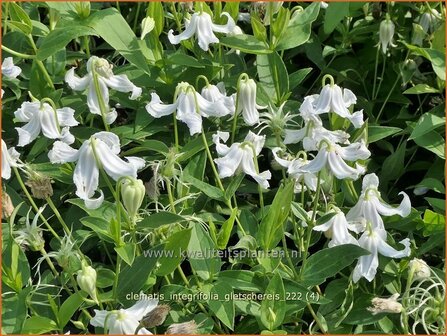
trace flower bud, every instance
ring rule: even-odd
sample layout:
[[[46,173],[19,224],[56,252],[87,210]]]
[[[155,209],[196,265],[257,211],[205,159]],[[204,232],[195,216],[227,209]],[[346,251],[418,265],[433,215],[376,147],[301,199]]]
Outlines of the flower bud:
[[[75,8],[78,15],[82,18],[87,18],[90,14],[91,6],[89,1],[80,1],[76,3],[75,4]]]
[[[424,260],[415,258],[409,262],[409,266],[411,271],[415,272],[413,274],[413,279],[416,280],[422,280],[430,277],[431,273],[431,269],[430,268]]]
[[[393,38],[395,30],[395,26],[388,16],[387,17],[387,18],[381,22],[379,30],[379,34],[380,44],[382,48],[382,51],[385,55],[389,46],[395,46],[393,43]]]
[[[378,314],[379,313],[400,313],[402,310],[402,305],[398,302],[397,301],[398,296],[399,298],[399,294],[395,293],[397,294],[393,294],[390,298],[385,299],[376,297],[372,299],[371,304],[372,302],[372,306],[366,309],[369,311],[374,315]]]
[[[140,322],[141,326],[145,328],[151,328],[162,325],[164,322],[170,310],[170,306],[168,305],[158,305],[142,318]]]
[[[141,35],[140,39],[143,40],[147,34],[148,34],[153,30],[155,26],[155,22],[153,18],[149,17],[147,17],[143,19],[141,25]]]
[[[246,74],[239,82],[237,103],[238,101],[237,109],[238,113],[242,111],[242,115],[244,120],[247,125],[251,126],[259,123],[259,113],[257,109],[256,100],[256,92],[257,88],[256,84],[254,80],[249,78]]]
[[[92,267],[87,265],[87,267],[83,262],[82,266],[82,270],[78,271],[77,278],[77,282],[80,288],[87,293],[88,293],[91,298],[96,302],[98,302],[98,301],[96,293],[96,281],[97,275],[95,269]]]
[[[10,197],[6,192],[3,192],[2,195],[2,216],[5,218],[9,218],[13,212],[14,210],[14,206]]]
[[[197,334],[197,327],[198,327],[195,321],[191,320],[192,321],[181,323],[173,324],[167,329],[166,334]]]
[[[133,219],[136,217],[143,201],[145,193],[145,189],[143,181],[130,177],[127,178],[122,181],[121,193],[123,204],[129,215]]]

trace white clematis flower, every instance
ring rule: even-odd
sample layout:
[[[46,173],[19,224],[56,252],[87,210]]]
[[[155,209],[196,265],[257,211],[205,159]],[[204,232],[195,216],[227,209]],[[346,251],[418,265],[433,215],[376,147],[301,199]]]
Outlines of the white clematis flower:
[[[176,119],[185,123],[188,127],[191,135],[202,132],[202,117],[221,117],[227,115],[232,114],[231,106],[226,100],[220,99],[213,102],[206,99],[196,92],[192,86],[186,82],[182,82],[177,85],[174,104],[164,104],[156,93],[152,93],[150,103],[146,105],[146,109],[151,116],[158,118],[172,114],[176,111]]]
[[[304,121],[304,127],[298,130],[285,129],[285,135],[284,144],[290,144],[302,141],[304,150],[309,151],[317,150],[321,140],[326,139],[332,143],[349,144],[349,134],[340,130],[330,131],[323,127],[323,124],[321,119],[315,110],[314,103],[318,96],[317,95],[306,96],[299,110],[299,114]]]
[[[133,335],[140,325],[140,320],[157,306],[159,300],[144,298],[135,303],[132,307],[126,309],[122,309],[110,311],[102,310],[94,310],[95,316],[91,319],[90,323],[92,326],[104,328],[108,334],[129,335]],[[137,334],[142,334],[151,335],[152,333],[144,328],[140,328]]]
[[[239,80],[238,86],[237,101],[237,113],[242,112],[243,119],[248,126],[252,126],[259,123],[259,114],[258,109],[267,108],[264,106],[260,106],[256,104],[257,86],[254,80],[249,78],[246,74],[242,74]]]
[[[68,144],[73,143],[75,139],[68,129],[79,124],[74,118],[75,111],[68,107],[57,109],[56,110],[49,104],[45,102],[36,101],[34,102],[24,102],[19,109],[14,112],[16,119],[20,122],[26,122],[27,124],[22,127],[16,127],[19,137],[19,141],[18,146],[22,147],[34,141],[41,132],[46,138],[53,139],[58,139]]]
[[[353,273],[353,281],[356,282],[362,277],[366,278],[368,281],[372,281],[376,274],[379,262],[378,255],[379,253],[384,256],[394,258],[401,258],[409,256],[411,251],[410,248],[410,242],[409,237],[399,242],[406,247],[402,250],[398,251],[386,243],[387,233],[385,230],[380,228],[374,229],[370,227],[362,235],[358,241],[359,246],[369,251],[371,254],[359,257],[358,262]]]
[[[130,99],[134,100],[141,95],[142,89],[136,86],[128,79],[127,75],[122,74],[118,75],[113,75],[113,66],[105,59],[92,56],[87,63],[87,75],[81,78],[74,74],[75,67],[68,70],[65,76],[65,80],[72,89],[78,91],[83,91],[88,89],[87,96],[87,103],[91,113],[99,115],[105,114],[104,118],[107,124],[113,123],[117,116],[117,111],[109,106],[109,88],[113,89],[120,92],[131,92]],[[106,111],[102,112],[102,104]],[[101,93],[99,98],[97,92]]]
[[[208,84],[202,88],[201,96],[207,100],[213,103],[221,103],[227,108],[229,112],[228,114],[233,115],[235,110],[235,106],[236,94],[231,94],[233,95],[227,97],[225,87],[223,82],[220,82],[216,85]]]
[[[4,76],[10,78],[16,78],[21,72],[22,71],[20,67],[14,65],[12,57],[8,57],[3,60],[1,68],[2,76]]]
[[[381,215],[384,216],[400,215],[401,217],[405,217],[409,215],[411,211],[411,203],[408,195],[404,192],[400,192],[399,195],[403,195],[403,199],[401,203],[398,207],[394,208],[384,202],[380,197],[380,193],[378,190],[379,180],[376,174],[372,173],[364,176],[362,187],[362,192],[356,205],[348,212],[347,216],[348,220],[357,220],[362,217],[372,224],[373,229],[384,229],[384,224]]]
[[[339,179],[344,179],[346,178],[356,180],[361,175],[365,173],[365,168],[357,163],[354,168],[348,165],[345,161],[367,160],[371,154],[369,150],[366,147],[363,141],[361,142],[353,143],[345,147],[343,147],[335,143],[332,143],[326,140],[322,140],[319,146],[320,148],[318,153],[312,161],[300,168],[303,172],[317,173],[327,166],[331,173]]]
[[[269,184],[268,180],[272,177],[270,171],[266,171],[259,173],[257,165],[257,157],[260,153],[263,147],[265,140],[265,136],[259,136],[250,131],[245,138],[244,143],[234,143],[229,147],[219,141],[227,142],[229,138],[229,132],[219,132],[213,135],[213,142],[215,143],[217,152],[221,157],[214,160],[218,167],[220,177],[223,178],[233,176],[242,170],[246,174],[251,176],[259,185],[265,189],[269,188]]]
[[[388,14],[387,15],[387,16],[385,20],[384,20],[380,23],[379,32],[379,48],[381,45],[381,47],[383,54],[387,54],[386,53],[388,49],[388,46],[392,47],[396,47],[397,46],[393,43],[393,39],[395,30],[395,26],[394,24],[391,20]]]
[[[278,152],[281,151],[281,148],[277,147],[272,149],[273,154],[276,162],[283,167],[287,169],[287,173],[296,180],[294,192],[298,193],[302,192],[302,181],[309,190],[316,191],[317,183],[317,176],[313,173],[306,172],[301,170],[303,166],[309,163],[308,159],[299,158],[295,158],[291,160],[282,159],[278,156]]]
[[[2,178],[6,179],[10,179],[11,175],[11,167],[17,167],[21,165],[18,162],[20,154],[16,151],[14,147],[12,147],[8,149],[6,144],[3,139],[1,140],[2,146],[2,150],[1,148],[2,156],[2,163],[1,168]]]
[[[126,157],[126,161],[122,160],[118,155],[120,152],[120,142],[118,136],[110,132],[98,132],[83,143],[79,150],[74,149],[60,141],[56,141],[48,155],[51,162],[56,163],[77,162],[76,167],[74,171],[73,180],[77,188],[76,195],[84,200],[86,207],[93,209],[98,208],[103,202],[104,196],[101,190],[99,198],[93,198],[95,192],[98,188],[99,180],[99,168],[103,169],[110,177],[116,181],[121,177],[130,176],[136,178],[138,170],[144,167],[145,163],[143,159],[135,157]]]
[[[194,13],[189,21],[185,21],[185,30],[181,34],[174,36],[172,28],[168,33],[168,38],[171,44],[178,44],[182,41],[191,38],[194,34],[198,40],[198,44],[203,51],[208,51],[210,43],[218,43],[219,39],[215,36],[214,32],[223,33],[227,34],[233,32],[236,25],[230,14],[226,12],[222,12],[221,16],[227,16],[227,24],[221,25],[214,24],[210,15],[204,11],[200,13]]]
[[[328,245],[329,248],[340,245],[349,244],[358,245],[356,238],[350,234],[349,230],[359,233],[358,230],[358,226],[348,223],[344,214],[339,208],[335,207],[334,208],[335,215],[325,223],[316,226],[312,229],[316,231],[321,231],[327,233],[332,238]]]
[[[349,120],[355,128],[360,128],[363,124],[363,110],[358,111],[351,114],[348,108],[356,103],[357,99],[354,93],[348,89],[344,89],[333,83],[333,79],[331,77],[331,83],[325,85],[320,93],[313,102],[315,113],[320,114],[332,112],[340,116]]]

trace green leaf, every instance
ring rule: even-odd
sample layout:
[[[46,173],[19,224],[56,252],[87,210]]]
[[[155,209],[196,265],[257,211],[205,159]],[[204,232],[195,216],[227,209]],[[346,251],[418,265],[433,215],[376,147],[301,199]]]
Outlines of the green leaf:
[[[368,125],[368,143],[372,143],[390,136],[402,131],[402,129],[395,127],[384,126],[372,125]]]
[[[382,181],[382,179],[388,181],[395,179],[401,176],[404,171],[405,161],[406,146],[407,142],[403,141],[399,146],[394,153],[389,156],[383,161],[381,174],[380,177]]]
[[[225,249],[228,243],[234,224],[238,211],[235,207],[232,211],[230,218],[227,219],[223,224],[218,235],[217,236],[217,244],[219,249]]]
[[[441,126],[445,126],[446,121],[446,117],[440,117],[436,115],[429,113],[424,113],[419,119],[409,138],[410,140],[413,139],[420,137]]]
[[[26,35],[27,35],[31,34],[32,30],[32,23],[30,18],[28,15],[18,4],[11,2],[9,5],[9,13],[11,20],[7,23],[10,24],[12,20],[16,22],[20,25],[22,32]]]
[[[324,22],[324,34],[331,34],[334,30],[343,19],[349,15],[349,2],[335,2],[330,4],[326,10]]]
[[[99,11],[91,15],[89,22],[89,26],[95,30],[98,35],[102,38],[133,65],[149,74],[150,72],[146,60],[141,50],[143,43],[140,44],[130,26],[117,9],[113,8],[107,8]]]
[[[79,308],[84,301],[84,300],[82,296],[79,292],[73,294],[64,301],[59,310],[58,317],[59,323],[59,327],[60,329],[64,328],[69,321],[73,315]]]
[[[118,297],[121,302],[127,302],[126,296],[130,293],[138,293],[145,285],[151,273],[155,267],[159,258],[162,254],[161,246],[160,245],[143,252],[145,253],[135,258],[132,266],[126,265],[121,271],[118,277],[118,285],[117,287]]]
[[[61,28],[57,28],[52,31],[43,39],[42,43],[39,48],[37,54],[37,59],[42,61],[46,59],[54,54],[61,49],[65,48],[69,42],[73,41],[72,40],[82,36],[95,35],[95,30],[89,27],[80,25],[78,26],[74,25],[67,27]]]
[[[267,55],[258,55],[256,59],[259,80],[263,84],[263,88],[270,97],[276,97],[276,101],[280,102],[282,97],[289,92],[289,79],[287,70],[284,63],[282,59],[276,51],[272,53]]]
[[[238,174],[232,178],[230,182],[226,188],[225,193],[225,199],[230,200],[238,189],[240,185],[245,177],[245,175],[243,174]]]
[[[268,46],[251,35],[241,34],[243,35],[239,35],[233,36],[220,38],[220,44],[226,46],[230,48],[236,49],[246,53],[253,54],[267,54],[273,52],[267,48]]]
[[[155,274],[158,276],[164,276],[169,274],[173,272],[182,261],[184,252],[186,251],[190,240],[191,234],[191,228],[174,233],[170,236],[164,246],[164,254],[158,259],[159,266]]]
[[[192,228],[190,242],[189,240],[188,250],[189,262],[192,268],[197,274],[201,278],[204,280],[209,280],[216,274],[219,272],[221,265],[221,261],[214,253],[216,250],[216,246],[209,235],[200,224],[194,223]]]
[[[113,248],[123,260],[125,262],[131,267],[133,263],[135,258],[136,246],[134,243],[127,243],[123,246]]]
[[[174,213],[165,211],[159,211],[161,212],[154,213],[145,218],[141,221],[137,223],[137,228],[140,229],[146,229],[144,228],[155,229],[161,227],[161,226],[171,224],[185,221],[186,219],[183,217]]]
[[[70,199],[65,202],[69,203],[74,204],[83,210],[90,216],[99,218],[108,221],[115,217],[116,213],[116,209],[115,204],[112,203],[107,201],[104,201],[100,207],[96,209],[88,209],[85,205],[84,201],[81,199],[78,198],[74,199]]]
[[[103,240],[110,242],[114,242],[114,239],[110,231],[110,222],[102,218],[98,217],[88,216],[90,217],[85,217],[80,220],[83,225],[91,229],[95,233]]]
[[[297,71],[289,75],[289,89],[292,90],[302,83],[312,70],[314,68],[308,67],[310,68],[304,68]]]
[[[283,225],[287,218],[290,210],[293,197],[294,181],[288,181],[285,185],[281,185],[277,192],[270,208],[266,216],[261,221],[258,233],[258,240],[262,248],[267,251],[273,249],[281,239],[283,235]]]
[[[317,1],[307,7],[302,11],[296,11],[291,18],[287,27],[282,36],[275,49],[278,51],[282,50],[291,49],[306,43],[309,39],[311,33],[312,23],[317,19],[320,9],[320,5]]]
[[[438,50],[427,48],[422,48],[412,45],[403,42],[405,46],[415,54],[419,55],[427,59],[431,62],[433,69],[436,74],[441,80],[445,81],[446,79],[445,55],[445,51],[443,52]]]
[[[167,154],[169,151],[169,147],[164,143],[160,141],[156,140],[149,140],[145,141],[140,145],[129,150],[123,153],[123,155],[134,155],[138,153],[149,151],[152,151],[157,152],[163,154]]]
[[[56,322],[46,317],[38,316],[32,316],[25,320],[25,322],[23,328],[21,332],[23,334],[42,334],[50,332],[50,331],[57,330],[57,326]]]
[[[434,93],[439,93],[439,90],[429,86],[430,85],[424,84],[418,84],[410,88],[403,92],[403,94],[415,94]]]
[[[444,232],[445,228],[445,216],[441,214],[436,213],[429,209],[426,209],[423,216],[424,227],[423,228],[423,235],[426,236],[431,235],[434,233],[439,233],[437,234]]]
[[[180,53],[175,53],[168,57],[166,61],[171,64],[181,65],[186,67],[199,68],[205,68],[205,65],[201,63],[195,58],[191,56]]]
[[[427,133],[414,139],[417,145],[426,149],[432,152],[442,159],[445,159],[445,140],[440,134],[435,131],[431,131]]]
[[[189,183],[190,183],[201,191],[206,195],[211,198],[216,200],[223,201],[225,198],[224,194],[220,189],[198,179],[190,175],[184,174],[184,180]]]
[[[260,318],[263,325],[268,329],[272,331],[273,330],[280,325],[281,325],[284,319],[286,311],[285,292],[284,285],[281,276],[277,273],[275,273],[269,283],[265,291],[265,298],[261,304],[261,314]]]
[[[208,305],[211,310],[222,323],[226,326],[232,330],[234,330],[234,326],[235,310],[234,300],[230,299],[233,294],[233,289],[230,284],[219,281],[212,286],[210,293],[210,300],[208,301]]]
[[[263,290],[262,284],[256,276],[254,272],[247,270],[225,270],[218,273],[217,277],[219,281],[231,283],[232,287],[238,290],[254,292],[262,292]]]
[[[429,189],[439,193],[445,194],[445,187],[443,183],[441,181],[434,178],[424,178],[421,182],[416,185],[415,188],[421,187]]]
[[[333,276],[346,267],[350,265],[360,256],[370,254],[370,252],[356,245],[347,244],[324,249],[317,252],[309,257],[305,266],[302,277],[302,281],[308,286],[321,284],[328,278]],[[337,259],[337,263],[333,261]]]

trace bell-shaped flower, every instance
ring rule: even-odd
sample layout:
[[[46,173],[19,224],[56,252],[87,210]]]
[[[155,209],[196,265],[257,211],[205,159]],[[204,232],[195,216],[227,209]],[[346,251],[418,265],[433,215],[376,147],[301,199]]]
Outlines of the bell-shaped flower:
[[[302,182],[310,190],[315,191],[317,186],[317,178],[315,174],[301,170],[301,167],[309,163],[308,159],[300,158],[300,157],[289,160],[285,159],[279,157],[278,152],[281,151],[281,148],[277,147],[272,149],[273,154],[276,162],[282,167],[287,168],[287,172],[291,177],[295,179],[295,193],[299,193],[302,192]]]
[[[16,78],[21,72],[22,71],[20,67],[14,65],[12,57],[8,57],[3,60],[1,68],[2,77],[3,76],[10,78]]]
[[[117,156],[120,152],[120,142],[118,136],[110,132],[98,132],[83,143],[79,150],[74,149],[60,141],[56,141],[48,155],[51,162],[56,163],[77,162],[73,177],[74,184],[77,186],[76,195],[84,200],[86,207],[91,209],[98,208],[103,202],[104,196],[101,190],[98,198],[93,198],[95,192],[98,188],[99,180],[99,169],[103,169],[113,180],[117,181],[120,177],[129,176],[136,178],[138,170],[144,167],[145,163],[143,159],[135,157],[126,157],[126,161]]]
[[[357,282],[362,276],[369,281],[373,280],[376,274],[379,261],[378,255],[379,253],[384,256],[394,258],[401,258],[409,256],[411,252],[410,247],[410,241],[408,237],[399,242],[406,247],[402,250],[396,250],[386,242],[387,233],[384,229],[378,228],[375,229],[370,226],[369,227],[358,240],[359,246],[369,251],[370,254],[359,257],[358,262],[353,273],[353,281]]]
[[[237,102],[237,113],[242,112],[243,119],[248,126],[252,126],[259,123],[259,114],[258,109],[267,108],[256,104],[257,89],[256,82],[245,74],[243,74],[240,78],[238,85]]]
[[[6,179],[10,179],[11,175],[11,167],[17,167],[21,165],[18,162],[20,154],[16,151],[14,147],[12,147],[8,149],[6,144],[3,139],[1,140],[2,146],[1,153],[2,151],[1,160],[1,170],[2,178]]]
[[[225,100],[219,100],[212,102],[206,99],[196,92],[192,86],[186,82],[182,82],[177,85],[176,93],[174,99],[174,103],[170,104],[164,104],[156,93],[151,93],[151,101],[146,105],[146,109],[151,116],[158,118],[172,114],[176,111],[176,119],[185,123],[188,127],[191,135],[202,132],[202,117],[220,117],[233,113],[226,105]]]
[[[362,192],[356,205],[352,208],[350,210],[347,215],[348,220],[356,220],[363,218],[372,224],[373,229],[384,229],[384,225],[381,216],[385,216],[400,215],[401,217],[405,217],[409,215],[411,211],[411,203],[408,195],[404,192],[400,192],[399,195],[403,194],[403,199],[401,203],[398,207],[394,208],[383,201],[380,196],[380,192],[378,190],[379,180],[376,174],[372,173],[364,176],[362,186]]]
[[[271,177],[271,174],[269,170],[260,173],[257,164],[257,157],[260,153],[263,147],[265,140],[265,136],[259,136],[250,131],[245,138],[244,143],[234,143],[229,147],[219,141],[227,142],[229,138],[229,132],[218,132],[213,135],[213,142],[215,143],[217,152],[221,157],[214,160],[216,162],[219,172],[219,176],[222,178],[233,176],[242,171],[253,178],[262,188],[266,189],[270,186],[268,181]]]
[[[347,89],[343,89],[339,86],[333,83],[332,77],[329,77],[332,83],[324,85],[319,95],[313,100],[313,105],[316,114],[320,114],[332,112],[343,118],[348,119],[356,129],[363,125],[363,110],[358,111],[351,114],[349,107],[355,104],[357,100],[357,98],[351,90]]]
[[[349,232],[349,230],[354,231],[358,233],[358,226],[350,224],[347,220],[343,212],[339,208],[335,207],[333,209],[336,214],[326,222],[320,225],[314,226],[313,230],[317,231],[321,231],[331,237],[331,240],[328,245],[329,248],[340,245],[349,244],[358,245],[357,239]]]
[[[321,140],[326,139],[332,143],[349,144],[349,134],[341,130],[330,131],[323,127],[323,124],[321,119],[315,110],[314,103],[318,96],[317,95],[306,96],[299,110],[299,114],[304,122],[304,127],[298,130],[285,129],[285,135],[284,144],[290,144],[302,141],[304,150],[309,151],[317,150]]]
[[[395,26],[394,24],[389,17],[389,15],[388,14],[385,20],[384,20],[380,23],[379,32],[379,47],[380,45],[383,53],[384,54],[386,54],[389,46],[391,47],[395,47],[397,46],[393,43],[393,39],[395,31]]]
[[[65,76],[65,80],[72,89],[76,91],[83,91],[87,89],[87,104],[91,113],[103,116],[106,123],[110,124],[114,122],[117,116],[117,111],[109,106],[109,88],[113,89],[120,92],[131,92],[130,99],[134,100],[141,95],[142,89],[134,85],[125,74],[114,75],[113,70],[113,66],[105,59],[92,56],[87,63],[87,75],[81,78],[74,74],[75,67],[68,70]]]
[[[102,327],[107,334],[124,335],[134,335],[138,329],[138,334],[153,334],[145,328],[140,328],[140,322],[143,318],[143,317],[156,308],[158,300],[146,298],[143,293],[139,293],[142,299],[138,301],[130,308],[110,311],[102,310],[94,310],[95,316],[90,320],[90,324],[95,327]]]
[[[17,121],[27,123],[22,127],[16,127],[19,137],[19,141],[18,146],[24,146],[34,141],[41,132],[46,138],[53,139],[57,139],[69,144],[73,143],[75,139],[68,129],[79,124],[74,118],[75,111],[68,107],[61,108],[56,110],[49,104],[45,102],[36,101],[34,102],[24,102],[19,109],[14,112]]]
[[[201,92],[201,96],[207,100],[213,103],[217,103],[217,104],[221,103],[227,108],[229,112],[228,114],[233,115],[235,110],[235,106],[236,94],[231,94],[233,95],[227,97],[225,87],[223,82],[220,82],[216,85],[208,84],[203,87]]]
[[[222,12],[221,16],[227,16],[227,24],[223,25],[214,24],[210,15],[204,11],[200,13],[194,13],[189,21],[185,21],[185,30],[178,35],[174,35],[172,28],[168,33],[168,38],[171,44],[178,44],[182,41],[191,38],[194,34],[198,41],[200,48],[207,52],[209,48],[209,44],[214,43],[218,43],[219,39],[215,36],[214,32],[227,34],[233,32],[234,28],[236,25],[230,14],[226,12]]]
[[[363,142],[353,143],[345,147],[340,146],[339,144],[333,143],[327,140],[322,140],[319,145],[319,152],[313,160],[307,164],[301,167],[302,171],[313,173],[317,173],[326,167],[328,168],[333,175],[339,179],[344,179],[346,178],[356,180],[360,175],[365,173],[365,168],[357,163],[355,164],[355,168],[348,165],[345,161],[367,160],[371,154]]]

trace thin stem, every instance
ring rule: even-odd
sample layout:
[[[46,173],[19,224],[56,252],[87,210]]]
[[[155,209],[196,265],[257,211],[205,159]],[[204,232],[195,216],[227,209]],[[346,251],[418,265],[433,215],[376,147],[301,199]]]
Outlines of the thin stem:
[[[50,197],[47,197],[46,200],[50,207],[53,211],[64,230],[67,235],[70,235],[70,231],[67,225],[59,212],[57,208]]]
[[[60,237],[53,229],[46,219],[42,214],[43,213],[39,213],[39,209],[26,187],[16,167],[13,167],[16,177],[21,187],[28,199],[36,213],[40,215],[39,216],[47,228],[53,235],[54,237],[60,241],[63,241]]]
[[[23,59],[34,59],[37,57],[34,55],[30,55],[21,53],[13,50],[3,45],[1,45],[1,49],[12,55],[19,57]]]
[[[291,269],[296,280],[297,278],[298,280],[298,273],[297,273],[295,265],[294,265],[289,253],[287,246],[286,238],[284,234],[282,235],[282,239],[283,249],[284,249],[287,261],[289,264],[289,266]]]
[[[320,329],[322,333],[326,334],[327,332],[319,320],[317,316],[310,303],[307,303],[307,306],[313,317],[316,323]]]
[[[378,63],[380,48],[377,48],[376,56],[375,61],[374,79],[373,85],[372,96],[374,100],[376,90],[377,74],[378,67]]]
[[[174,111],[173,114],[173,119],[174,131],[175,147],[178,153],[179,149],[179,142],[178,131],[178,127],[176,115],[176,111]]]
[[[176,213],[175,205],[173,196],[171,184],[169,180],[170,179],[165,179],[166,184],[167,188],[168,196],[170,204],[171,212]]]
[[[55,88],[52,79],[44,65],[42,61],[38,60],[36,60],[36,63],[41,70],[45,79],[50,86],[54,91]],[[37,55],[38,50],[36,45],[33,39],[32,35],[27,35],[28,39],[36,55]]]
[[[115,276],[112,293],[112,297],[115,302],[117,301],[117,293],[118,281],[118,277],[120,273],[121,267],[121,258],[118,253],[117,255],[115,271]]]
[[[376,123],[378,123],[386,105],[397,84],[399,81],[401,76],[400,72],[397,77],[395,82],[394,83],[385,100],[376,118]]]
[[[89,42],[89,36],[83,36],[82,39],[83,39],[84,49],[86,54],[89,59],[91,55],[90,51]]]
[[[375,91],[375,96],[373,96],[373,100],[375,100],[380,91],[381,86],[383,82],[384,75],[386,64],[386,60],[387,58],[384,54],[383,59],[382,70],[381,75],[379,80],[379,84],[376,93]]]
[[[50,258],[49,258],[47,253],[45,249],[42,247],[40,250],[41,253],[48,264],[54,276],[57,277],[59,276],[59,274],[55,268],[55,267],[53,263]]]

